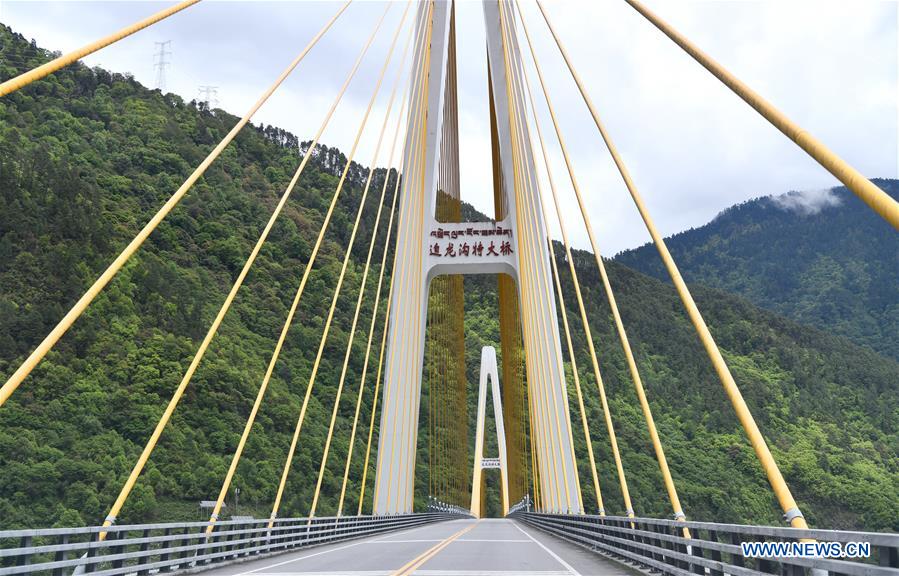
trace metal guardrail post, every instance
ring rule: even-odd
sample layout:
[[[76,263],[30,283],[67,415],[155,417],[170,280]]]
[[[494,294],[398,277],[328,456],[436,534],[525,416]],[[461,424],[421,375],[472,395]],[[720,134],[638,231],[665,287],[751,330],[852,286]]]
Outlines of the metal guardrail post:
[[[227,533],[227,537],[225,538],[226,544],[224,547],[225,550],[229,552],[234,552],[235,548],[235,544],[233,542],[235,538],[240,538],[240,536],[235,534],[235,532],[239,532],[242,525],[239,524],[228,527],[231,529]],[[229,558],[233,559],[237,557],[237,554],[229,554],[228,556],[222,557],[222,560]]]
[[[879,565],[885,567],[895,568],[899,569],[899,548],[879,547],[877,549],[878,561]]]
[[[170,559],[170,555],[167,551],[160,554],[160,562],[166,562]],[[172,535],[172,530],[171,526],[164,529],[163,536],[168,537]],[[166,572],[171,571],[171,567],[167,566],[160,571]],[[168,550],[168,548],[165,544],[161,544],[160,547],[162,549]]]
[[[243,551],[241,555],[247,557],[254,553],[248,549],[253,547],[253,542],[261,540],[263,536],[264,532],[259,530],[260,524],[255,522],[251,522],[247,524],[248,534],[248,540],[242,547]]]
[[[706,557],[706,552],[700,546],[692,546],[688,544],[684,547],[688,553],[701,559]],[[703,576],[706,574],[706,568],[703,563],[696,562],[691,564],[691,571],[696,574]],[[683,535],[683,532],[681,528],[674,528],[673,533],[679,536]],[[697,530],[695,535],[696,539],[700,539],[701,531]]]
[[[712,549],[708,551],[709,558],[720,563],[722,560],[722,555],[721,551]],[[718,543],[720,542],[719,532],[711,530],[707,532],[707,538],[712,541]],[[709,568],[709,576],[725,576],[722,570]]]
[[[95,564],[89,561],[97,555],[99,548],[96,544],[100,543],[99,537],[99,533],[96,532],[91,534],[87,551],[84,557],[86,562],[83,565],[83,573],[91,573],[95,568]]]
[[[108,541],[118,541],[126,539],[127,535],[127,531],[117,531],[111,535]],[[112,545],[110,548],[110,552],[115,555],[119,555],[125,552],[125,545]],[[119,559],[112,561],[111,566],[114,569],[121,569],[124,565],[124,559]]]
[[[649,556],[650,557],[658,561],[667,563],[668,561],[666,556],[663,552],[652,551]],[[667,548],[667,544],[657,537],[650,537],[649,544],[655,547]],[[647,526],[647,531],[657,533],[661,532],[661,527],[654,524]]]
[[[25,535],[27,536],[22,537],[20,546],[23,548],[31,548],[33,540],[30,535]],[[17,565],[29,565],[31,562],[31,553],[26,555],[20,556],[17,560]]]
[[[313,520],[311,520],[306,524],[305,531],[301,544],[302,543],[308,543],[312,537],[311,533]]]
[[[223,537],[220,532],[216,533],[207,534],[205,528],[201,528],[200,530],[206,537],[197,541],[204,544],[204,549],[197,549],[194,556],[200,556],[201,554],[208,553],[213,554],[224,551],[224,546],[220,545]],[[193,565],[195,566],[212,564],[217,559],[213,558],[206,558],[201,560],[199,559],[194,560]]]
[[[180,563],[176,566],[180,568],[190,564],[189,559],[191,552],[186,550],[181,552],[179,556],[179,560],[183,560],[185,561],[183,565]],[[184,538],[181,539],[181,546],[188,546],[192,541],[189,536],[190,532],[190,528],[185,526],[184,533]]]
[[[231,551],[235,552],[230,556],[232,559],[236,559],[244,555],[243,549],[247,546],[245,543],[239,542],[247,536],[244,532],[249,531],[251,526],[252,525],[243,523],[232,526],[235,532],[233,540],[235,540],[231,546]]]
[[[58,550],[54,555],[54,561],[60,562],[68,560],[68,550]],[[58,542],[59,544],[64,546],[69,544],[69,534],[66,533],[61,535]],[[52,576],[64,576],[64,568],[57,568],[52,571]]]
[[[651,550],[649,556],[650,557],[665,564],[669,563],[668,557],[663,551]],[[666,542],[656,537],[648,537],[650,538],[649,542],[651,546],[658,548],[667,549],[668,547]],[[663,527],[653,524],[647,527],[647,531],[655,533],[660,533]]]
[[[671,547],[674,551],[688,556],[691,555],[692,548],[682,543],[672,542]],[[693,564],[685,559],[680,559],[676,561],[676,565],[683,570],[688,571],[693,571]],[[669,535],[677,537],[680,536],[680,532],[675,526],[668,526],[665,532]],[[705,575],[704,568],[701,573],[701,574]]]
[[[742,568],[746,566],[745,560],[741,554],[737,553],[733,553],[729,556],[731,556],[730,564],[737,566]],[[730,538],[731,544],[735,546],[739,549],[740,543],[743,539],[737,534],[732,532],[729,534]]]
[[[629,550],[642,556],[651,557],[652,555],[651,551],[647,550],[645,545],[647,544],[645,536],[636,534],[630,535],[629,537],[637,544]],[[634,521],[630,523],[638,530],[644,530],[649,527],[637,521]]]
[[[758,570],[770,574],[778,574],[777,565],[774,561],[768,559],[761,558],[757,559],[758,565]]]
[[[150,541],[145,541],[140,545],[139,550],[142,552],[146,552],[150,550]],[[151,563],[152,556],[144,556],[138,561],[140,565]],[[150,537],[151,531],[150,529],[143,529],[141,536],[142,539],[146,540]],[[148,576],[150,570],[143,568],[137,571],[137,576]]]

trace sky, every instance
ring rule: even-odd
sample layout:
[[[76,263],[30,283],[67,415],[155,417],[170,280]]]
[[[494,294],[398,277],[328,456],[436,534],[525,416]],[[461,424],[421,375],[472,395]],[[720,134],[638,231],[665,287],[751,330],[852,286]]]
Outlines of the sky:
[[[728,206],[756,197],[802,191],[778,205],[804,214],[818,207],[838,181],[621,0],[545,0],[546,7],[660,231],[666,235],[703,225]],[[853,0],[643,0],[654,11],[868,177],[899,177],[899,13],[897,1]],[[166,88],[188,100],[198,98],[200,85],[217,86],[218,107],[242,116],[339,7],[338,2],[207,0],[85,58],[88,64],[130,74],[149,87],[156,87],[155,42],[171,41]],[[520,0],[600,246],[606,257],[650,239],[533,1]],[[312,138],[386,5],[381,2],[356,0],[252,120],[286,128],[304,141]],[[492,191],[483,14],[480,0],[460,0],[457,7],[461,187],[463,199],[492,215]],[[167,6],[164,2],[0,0],[0,21],[46,48],[68,52]],[[323,135],[322,142],[349,153],[406,4],[391,5],[373,44]],[[524,39],[519,31],[537,102],[539,120],[550,149],[552,171],[561,193],[566,225],[576,248],[589,246]],[[386,165],[389,145],[375,158],[375,146],[412,18],[411,9],[354,159],[365,165]],[[401,99],[398,95],[388,126],[388,142]]]

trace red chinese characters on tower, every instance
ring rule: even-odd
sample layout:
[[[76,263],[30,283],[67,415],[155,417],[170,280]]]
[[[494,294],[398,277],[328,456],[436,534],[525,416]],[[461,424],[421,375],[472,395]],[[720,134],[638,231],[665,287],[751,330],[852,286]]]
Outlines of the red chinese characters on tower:
[[[491,229],[468,228],[464,230],[447,230],[440,228],[430,231],[430,237],[436,241],[428,243],[428,256],[453,258],[460,257],[506,257],[511,255],[515,252],[509,239],[499,238],[495,240],[485,238],[486,244],[478,240],[470,243],[461,237],[468,236],[502,236],[511,237],[511,229],[497,226]]]

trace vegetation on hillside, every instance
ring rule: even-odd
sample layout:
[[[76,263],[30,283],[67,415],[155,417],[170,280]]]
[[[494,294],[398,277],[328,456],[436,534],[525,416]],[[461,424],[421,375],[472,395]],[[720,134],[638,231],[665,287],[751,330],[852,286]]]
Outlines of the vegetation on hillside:
[[[793,192],[780,196],[755,199],[727,209],[706,225],[674,235],[666,241],[686,280],[741,295],[758,305],[796,320],[845,337],[899,361],[899,236],[892,227],[846,188],[839,187],[832,190]],[[618,254],[616,261],[668,282],[667,274],[653,245],[647,245]],[[895,198],[899,197],[899,180],[874,179],[880,187]]]
[[[245,129],[0,411],[0,527],[96,522],[102,520],[279,197],[307,149],[294,136],[274,127]],[[0,375],[8,376],[119,251],[238,119],[220,110],[210,111],[172,95],[146,89],[129,77],[78,64],[0,101]],[[196,501],[215,497],[255,395],[346,158],[338,150],[320,146],[252,270],[121,516],[121,522],[197,516]],[[324,322],[324,317],[359,202],[366,169],[353,165],[237,475],[242,513],[268,514]],[[353,307],[352,298],[342,298],[326,357],[322,364],[283,505],[284,514],[303,514],[310,502]],[[0,27],[4,78],[43,62],[49,54]],[[348,269],[345,292],[357,293],[378,195],[373,193],[365,210],[353,265]],[[325,488],[330,495],[341,478],[352,407],[345,402]],[[363,453],[357,444],[349,491],[351,505],[357,500]],[[347,379],[352,390],[361,375],[361,338],[357,342]],[[371,187],[378,192],[386,172],[379,169]],[[367,326],[372,305],[368,303],[359,322]],[[320,510],[334,511],[329,499]],[[378,275],[370,275],[370,295]]]
[[[289,178],[307,149],[296,137],[275,127],[247,127],[0,411],[0,528],[101,522]],[[236,120],[232,115],[146,89],[129,77],[78,64],[0,100],[0,379],[8,376]],[[867,349],[782,318],[722,292],[698,288],[694,293],[804,511],[814,526],[899,530],[899,421],[899,364]],[[198,519],[197,500],[215,498],[346,157],[335,149],[319,147],[246,282],[118,521]],[[712,370],[670,286],[612,262],[609,268],[687,514],[695,519],[778,523],[778,509]],[[267,517],[308,378],[367,169],[354,164],[235,480],[241,494],[238,513]],[[639,515],[668,516],[670,511],[590,253],[575,253],[636,510]],[[308,511],[377,203],[370,197],[340,303],[293,464],[281,516],[302,515]],[[476,382],[481,345],[499,343],[495,277],[466,277],[466,339],[469,382]],[[364,336],[355,340],[343,403],[318,513],[335,512],[364,350]],[[574,330],[606,506],[610,512],[623,512],[582,332]],[[43,62],[50,55],[0,25],[0,79]],[[365,444],[356,442],[347,509],[355,510]],[[586,501],[592,501],[583,441],[574,434]],[[419,452],[418,485],[427,486],[426,441]],[[375,370],[370,370],[361,418],[367,423]],[[367,327],[372,304],[369,296],[360,322]],[[489,489],[490,510],[496,510],[496,489]],[[378,169],[373,187],[378,187],[387,173]],[[571,280],[562,274],[570,307]],[[415,498],[420,508],[428,495],[419,491]],[[235,513],[232,494],[226,514]]]

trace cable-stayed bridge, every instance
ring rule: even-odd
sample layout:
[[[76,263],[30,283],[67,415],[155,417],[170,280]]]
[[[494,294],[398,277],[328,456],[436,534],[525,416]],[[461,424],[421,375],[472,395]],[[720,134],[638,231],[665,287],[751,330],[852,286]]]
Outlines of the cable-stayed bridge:
[[[206,521],[131,525],[116,523],[245,279],[313,154],[304,155],[195,353],[107,515],[97,526],[0,531],[0,575],[31,573],[145,574],[208,569],[224,574],[610,574],[646,571],[678,574],[835,573],[857,575],[899,575],[899,534],[823,531],[809,527],[743,396],[584,85],[546,6],[536,1],[540,19],[529,23],[517,0],[484,0],[495,218],[488,222],[462,222],[457,91],[457,42],[453,0],[389,4],[373,25],[308,148],[314,150],[378,35],[387,34],[391,43],[385,60],[377,65],[371,95],[233,455]],[[734,525],[692,520],[682,506],[652,409],[592,227],[586,204],[532,37],[537,25],[552,39],[649,232],[730,403],[740,423],[783,514],[785,526]],[[364,134],[378,134],[371,164],[395,168],[376,189],[370,168],[324,318],[324,324],[268,518],[223,517],[223,508],[279,358]],[[572,252],[556,178],[568,180],[580,209],[576,219],[585,227],[670,506],[670,518],[641,518],[633,501]],[[344,283],[357,241],[367,251],[318,471],[310,509],[301,517],[283,517],[280,510],[338,305],[345,296]],[[0,410],[36,367],[272,95],[350,7],[346,1],[155,214],[0,389]],[[637,0],[623,0],[824,167],[895,228],[899,228],[899,204]],[[462,276],[487,273],[497,277],[501,350],[483,349],[474,448],[470,455]],[[181,12],[200,0],[188,0],[0,85],[0,98],[120,39]],[[869,543],[870,553],[862,558],[784,556],[759,559],[743,553],[741,541]],[[344,396],[355,407],[339,494],[322,489]],[[621,502],[604,501],[593,447],[598,427],[608,439]],[[427,509],[415,509],[417,452],[421,414],[427,415]],[[499,469],[503,519],[485,519],[485,469]],[[588,348],[592,381],[581,381],[571,332],[581,329]],[[346,377],[357,331],[365,343],[363,375],[357,384]],[[365,445],[360,494],[347,494],[355,443]],[[368,194],[379,197],[370,238],[358,235]],[[571,275],[579,317],[568,318],[560,276]],[[374,403],[366,422],[361,409],[368,368],[375,372]],[[361,324],[368,275],[377,276],[368,326]],[[602,422],[590,422],[583,398],[596,393],[602,408]],[[558,223],[565,255],[559,261],[549,231],[550,222]],[[558,145],[567,173],[554,176],[548,158]],[[336,516],[316,514],[322,498],[336,500]],[[386,113],[381,120],[371,114],[379,98],[387,98]],[[384,26],[388,12],[403,11],[394,30]],[[492,429],[498,454],[487,454],[486,439]],[[576,455],[574,436],[583,436],[587,453]],[[580,477],[578,460],[587,459],[588,477]],[[539,122],[538,107],[548,111],[549,125]],[[377,233],[385,225],[387,242],[379,246]],[[367,491],[373,507],[363,510]],[[564,365],[572,366],[570,387]],[[383,299],[388,312],[377,314]]]

